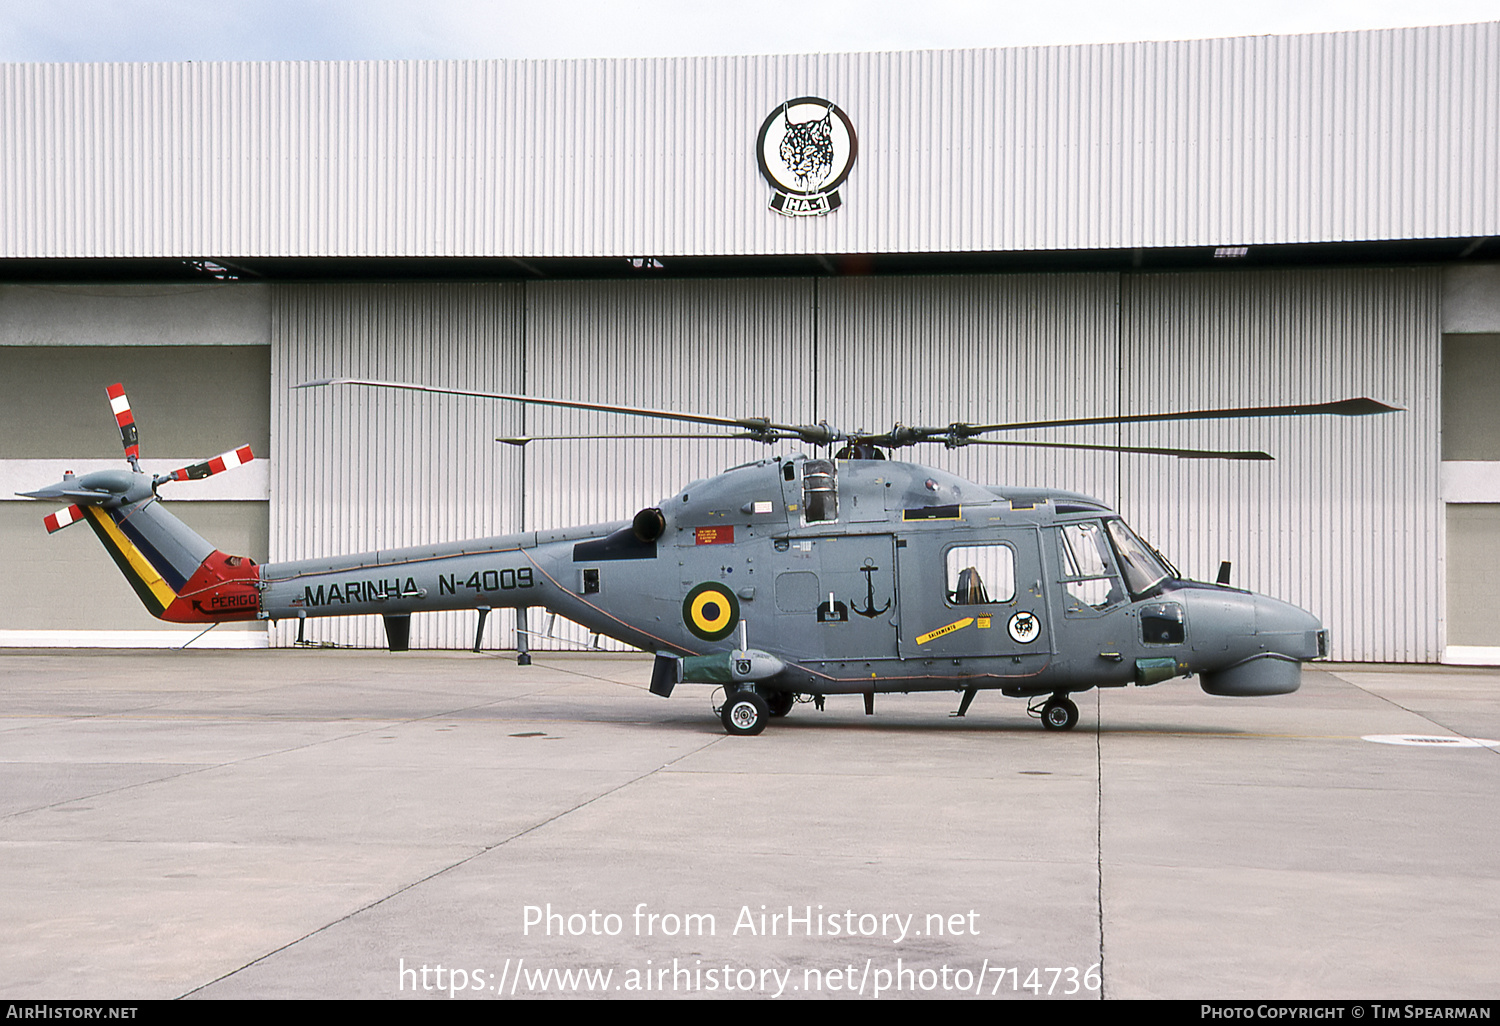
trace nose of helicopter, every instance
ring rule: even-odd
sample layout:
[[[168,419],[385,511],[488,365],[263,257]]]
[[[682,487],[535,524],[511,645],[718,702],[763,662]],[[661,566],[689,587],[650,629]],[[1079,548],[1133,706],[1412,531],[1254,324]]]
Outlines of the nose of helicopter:
[[[1304,661],[1327,655],[1327,634],[1318,618],[1310,612],[1292,604],[1262,595],[1254,595],[1255,619],[1255,637],[1264,651]]]
[[[1327,632],[1315,615],[1290,603],[1259,594],[1240,593],[1231,604],[1238,607],[1242,617],[1221,665],[1201,670],[1200,687],[1212,695],[1249,697],[1291,693],[1300,687],[1301,663],[1327,655]]]

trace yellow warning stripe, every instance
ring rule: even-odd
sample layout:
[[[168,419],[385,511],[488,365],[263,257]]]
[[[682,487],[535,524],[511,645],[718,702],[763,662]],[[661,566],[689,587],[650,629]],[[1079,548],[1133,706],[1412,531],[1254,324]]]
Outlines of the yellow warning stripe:
[[[917,636],[916,643],[920,645],[967,627],[975,622],[973,617],[968,617],[922,635]]]
[[[133,577],[139,593],[143,588],[157,601],[164,611],[178,596],[155,568],[138,549],[119,529],[111,517],[96,506],[84,506],[84,511],[101,537],[121,562],[121,569]]]

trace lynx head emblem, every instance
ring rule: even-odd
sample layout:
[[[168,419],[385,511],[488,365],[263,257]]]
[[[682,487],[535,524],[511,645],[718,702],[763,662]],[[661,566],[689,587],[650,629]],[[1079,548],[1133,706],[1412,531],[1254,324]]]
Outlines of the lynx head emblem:
[[[833,168],[834,152],[831,140],[832,130],[832,113],[828,110],[820,120],[791,123],[784,105],[783,110],[784,134],[779,149],[779,155],[783,163],[803,191],[814,191],[826,180]]]
[[[849,117],[831,101],[815,97],[803,97],[781,103],[762,123],[757,144],[760,171],[775,191],[770,204],[772,209],[786,215],[818,215],[830,213],[842,204],[837,189],[847,178],[857,153],[857,140]]]

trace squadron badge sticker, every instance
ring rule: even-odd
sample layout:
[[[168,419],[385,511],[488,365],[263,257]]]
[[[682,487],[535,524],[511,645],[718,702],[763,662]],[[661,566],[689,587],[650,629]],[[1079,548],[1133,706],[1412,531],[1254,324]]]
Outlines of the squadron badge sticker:
[[[1034,613],[1025,611],[1014,614],[1010,619],[1008,625],[1009,634],[1015,642],[1025,644],[1034,641],[1039,635],[1040,625]]]
[[[785,101],[766,118],[760,129],[757,145],[759,168],[774,191],[769,207],[786,216],[823,216],[839,208],[842,202],[837,189],[848,176],[857,156],[857,140],[852,123],[844,112],[829,100],[811,96]]]

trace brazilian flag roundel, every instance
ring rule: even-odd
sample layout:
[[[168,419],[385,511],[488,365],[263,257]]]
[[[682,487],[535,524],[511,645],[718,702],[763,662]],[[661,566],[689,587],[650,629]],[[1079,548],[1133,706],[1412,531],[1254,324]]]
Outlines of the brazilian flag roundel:
[[[737,597],[725,585],[715,582],[706,582],[697,585],[690,590],[683,602],[682,611],[684,623],[695,636],[706,641],[718,641],[730,635],[738,623],[740,614]]]

